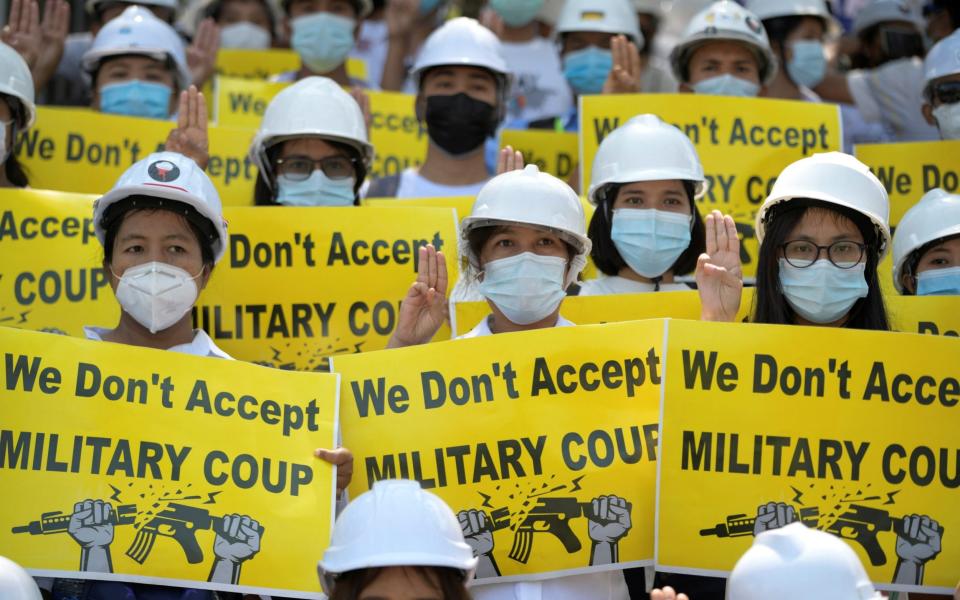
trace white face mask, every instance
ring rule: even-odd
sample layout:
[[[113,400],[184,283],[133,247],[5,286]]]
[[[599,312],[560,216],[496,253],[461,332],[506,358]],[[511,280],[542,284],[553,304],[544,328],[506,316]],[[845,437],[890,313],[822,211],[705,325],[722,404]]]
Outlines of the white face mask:
[[[703,80],[691,86],[697,94],[739,97],[756,97],[760,90],[760,86],[750,81],[733,76],[729,74],[726,74]]]
[[[956,140],[960,139],[960,103],[955,103],[951,104],[943,104],[933,109],[933,114],[943,140]]]
[[[834,265],[827,259],[818,260],[808,267],[799,268],[789,264],[784,258],[779,258],[779,277],[782,290],[789,305],[802,317],[811,323],[824,324],[835,322],[847,314],[859,298],[868,296],[869,289],[865,276],[866,263],[860,263],[848,269],[842,269]]]
[[[7,139],[8,123],[0,121],[0,165],[5,164],[7,157]]]
[[[480,293],[489,300],[513,323],[519,325],[529,325],[545,318],[556,310],[566,295],[563,284],[568,261],[563,257],[543,256],[526,252],[518,255],[492,261],[486,264],[483,271],[484,277],[479,287]]]
[[[203,270],[195,276],[175,266],[165,263],[154,261],[126,269],[120,279],[115,295],[123,310],[152,333],[167,329],[184,317],[194,305],[198,296],[196,280],[202,275]]]
[[[221,30],[221,47],[233,49],[242,49],[261,50],[270,48],[271,42],[271,36],[268,30],[251,22],[245,21],[241,21],[224,26]]]

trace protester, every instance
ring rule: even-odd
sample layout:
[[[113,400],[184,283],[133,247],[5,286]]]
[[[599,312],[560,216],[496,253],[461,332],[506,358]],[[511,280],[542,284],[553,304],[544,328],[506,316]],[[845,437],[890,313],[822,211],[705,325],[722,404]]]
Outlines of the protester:
[[[679,129],[662,121],[654,114],[635,116],[603,139],[594,158],[588,198],[596,207],[588,231],[592,243],[591,258],[603,276],[582,283],[579,294],[591,295],[691,289],[676,278],[694,272],[698,256],[705,250],[704,227],[695,201],[707,191],[703,169],[693,144]]]
[[[363,113],[356,100],[333,81],[322,77],[308,77],[281,91],[269,104],[249,150],[250,159],[259,169],[253,200],[258,205],[316,206],[347,206],[359,204],[359,195],[372,161],[374,150],[368,139]]]
[[[417,88],[410,71],[429,36],[443,25],[450,4],[445,0],[390,0],[385,4],[384,19],[387,25],[387,48],[381,83],[383,90],[400,91],[416,94]]]
[[[220,36],[221,48],[232,49],[263,50],[277,45],[276,32],[276,18],[270,0],[212,0],[205,5],[200,14],[201,22],[197,24],[198,29],[204,19],[212,19],[220,28]]]
[[[363,88],[377,88],[375,83],[349,76],[346,66],[348,56],[355,46],[362,19],[370,13],[372,5],[370,0],[284,0],[282,4],[285,16],[283,26],[292,48],[301,58],[301,69],[282,73],[273,79],[279,82],[292,82],[311,76],[320,75],[331,79],[341,86],[355,86]]]
[[[960,139],[960,30],[957,30],[936,44],[929,52],[924,62],[923,115],[928,123],[937,127],[942,139],[955,140]]]
[[[390,600],[406,600],[412,598],[427,600],[467,600],[471,597],[465,585],[473,576],[478,561],[465,541],[458,520],[449,507],[437,496],[420,488],[419,482],[404,480],[384,480],[375,482],[370,490],[357,497],[341,512],[334,526],[331,541],[318,565],[318,571],[324,592],[333,600],[352,600],[363,598]]]
[[[36,108],[34,102],[34,86],[30,71],[26,63],[14,49],[0,42],[0,154],[0,163],[4,164],[0,172],[0,187],[14,187],[23,188],[28,186],[27,174],[15,155],[15,145],[19,134],[32,126],[36,116]]]
[[[928,192],[904,214],[897,227],[893,238],[894,284],[899,293],[909,295],[960,295],[960,195],[949,193],[942,189],[934,188]]]
[[[474,20],[464,17],[449,21],[428,38],[417,59],[412,72],[417,91],[416,112],[418,120],[425,125],[429,141],[424,162],[419,168],[409,168],[401,173],[374,180],[367,193],[367,197],[442,197],[475,195],[490,177],[484,152],[486,139],[494,135],[505,115],[511,78],[502,55],[500,43],[494,34]]]
[[[931,0],[924,5],[923,12],[925,19],[927,37],[935,43],[938,42],[960,27],[960,5],[954,0]]]
[[[644,42],[640,49],[641,69],[640,88],[643,93],[675,93],[677,89],[677,82],[672,75],[669,63],[654,51],[657,35],[666,16],[665,5],[661,0],[632,0],[633,6],[637,13],[638,22]]]
[[[890,329],[876,268],[890,247],[889,202],[885,188],[866,166],[849,155],[833,152],[800,159],[783,170],[757,214],[756,231],[760,245],[755,296],[751,322],[760,323],[814,325],[886,331]],[[704,320],[734,321],[739,308],[742,285],[738,240],[733,220],[715,211],[706,220],[706,253],[700,256],[697,269],[697,280]]]

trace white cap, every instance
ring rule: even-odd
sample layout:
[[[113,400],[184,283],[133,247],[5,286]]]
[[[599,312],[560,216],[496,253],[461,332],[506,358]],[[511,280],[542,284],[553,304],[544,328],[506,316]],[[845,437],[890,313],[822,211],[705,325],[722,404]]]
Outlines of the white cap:
[[[726,588],[726,600],[881,600],[881,594],[875,590],[855,552],[842,540],[828,533],[808,528],[800,523],[793,523],[784,527],[760,533],[745,554],[739,559],[729,577]]]
[[[523,169],[506,172],[495,177],[483,186],[475,201],[470,215],[461,222],[462,250],[471,267],[478,268],[479,258],[474,256],[467,240],[471,231],[483,227],[503,225],[523,225],[544,228],[554,233],[573,246],[577,253],[571,263],[565,287],[573,283],[586,264],[586,258],[592,246],[591,240],[587,236],[584,210],[579,197],[566,183],[549,174],[540,172],[536,165],[530,164]]]
[[[176,11],[178,4],[177,0],[136,0],[136,5],[147,6],[155,6],[167,8]],[[87,0],[85,7],[88,13],[94,13],[100,5],[114,1],[112,0]]]
[[[695,197],[700,197],[706,190],[704,172],[697,153],[689,138],[676,127],[661,120],[657,115],[644,114],[633,117],[604,138],[597,151],[593,162],[588,197],[592,204],[597,205],[600,201],[600,193],[606,185],[616,183],[620,184],[640,181],[685,180],[695,182]]]
[[[23,108],[23,120],[17,125],[23,128],[29,128],[35,120],[36,113],[34,83],[30,69],[17,51],[0,41],[0,94],[8,95],[19,101]]]
[[[557,34],[577,32],[597,32],[627,35],[638,46],[643,46],[644,39],[639,27],[637,12],[633,7],[630,0],[566,0],[557,23],[556,30]]]
[[[929,50],[924,60],[924,91],[929,100],[930,84],[940,78],[960,73],[960,29],[956,29],[948,36],[942,39]]]
[[[134,164],[122,174],[113,188],[94,202],[94,224],[96,236],[102,245],[105,241],[104,216],[109,207],[132,196],[143,196],[180,202],[193,208],[211,223],[218,238],[211,241],[215,262],[219,262],[225,252],[227,241],[227,224],[224,220],[221,201],[213,184],[207,175],[192,159],[176,152],[158,152],[150,155]]]
[[[705,44],[716,41],[732,41],[744,43],[751,47],[758,59],[760,79],[762,83],[769,83],[777,73],[777,61],[771,49],[767,35],[758,17],[746,9],[729,0],[721,0],[712,4],[692,18],[683,34],[679,43],[672,50],[670,58],[673,73],[678,81],[687,81],[686,71],[690,59],[696,50]]]
[[[265,175],[272,173],[272,165],[268,164],[267,152],[270,147],[285,140],[313,136],[349,145],[358,151],[368,169],[374,158],[374,147],[369,143],[364,116],[360,107],[353,97],[332,80],[325,77],[312,76],[303,79],[279,92],[270,102],[250,147],[249,154],[251,161],[255,163],[269,184],[272,178]]]
[[[9,559],[0,555],[0,598],[7,600],[43,600],[40,591],[34,580],[21,566]]]
[[[924,25],[921,16],[915,11],[907,0],[874,0],[858,11],[854,19],[852,28],[855,35],[859,35],[871,27],[884,22],[900,21],[913,23],[921,33],[924,29]]]
[[[459,522],[451,509],[437,496],[420,488],[419,482],[404,480],[386,480],[375,482],[372,488],[349,503],[336,520],[331,541],[317,565],[323,591],[330,595],[337,575],[360,569],[397,566],[447,567],[463,571],[465,583],[472,579],[477,561],[470,546],[465,542]]]
[[[85,71],[92,77],[105,58],[124,55],[141,55],[163,61],[169,59],[174,63],[177,82],[181,90],[186,89],[193,79],[187,64],[183,42],[172,26],[161,20],[146,8],[134,5],[124,10],[122,14],[104,25],[97,34],[90,49],[83,55],[82,62]]]
[[[876,227],[879,245],[879,259],[883,259],[890,247],[889,208],[889,198],[883,185],[867,166],[852,156],[841,152],[818,153],[788,165],[779,175],[769,195],[759,209],[756,219],[756,237],[759,242],[763,241],[768,213],[776,205],[794,200],[807,199],[817,200],[854,210],[868,218]]]
[[[441,66],[467,66],[478,67],[492,71],[499,81],[501,89],[507,88],[511,77],[509,68],[503,55],[500,41],[491,31],[472,18],[460,17],[446,22],[426,39],[414,63],[411,74],[415,87],[419,90],[423,72],[431,68]]]
[[[928,192],[904,214],[896,228],[893,239],[894,284],[899,293],[905,293],[900,278],[905,265],[915,251],[932,242],[960,234],[960,195],[951,193],[939,188],[934,188]]]

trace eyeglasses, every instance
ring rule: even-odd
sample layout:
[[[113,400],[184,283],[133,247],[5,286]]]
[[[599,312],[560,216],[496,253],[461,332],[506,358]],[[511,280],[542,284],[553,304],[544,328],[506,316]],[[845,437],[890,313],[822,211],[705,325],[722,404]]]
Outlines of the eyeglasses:
[[[866,244],[849,241],[839,241],[826,246],[821,246],[805,240],[796,240],[786,242],[781,246],[785,260],[791,265],[797,268],[805,268],[814,264],[818,259],[822,251],[826,251],[828,260],[835,266],[842,269],[852,268],[861,262],[865,252]]]
[[[276,165],[278,173],[294,181],[302,181],[308,179],[317,167],[328,177],[334,180],[342,180],[356,176],[356,160],[352,158],[343,156],[332,156],[317,160],[304,156],[291,156],[291,157],[276,159]]]
[[[960,102],[960,81],[946,81],[934,85],[932,88],[932,96],[944,104],[951,104]]]

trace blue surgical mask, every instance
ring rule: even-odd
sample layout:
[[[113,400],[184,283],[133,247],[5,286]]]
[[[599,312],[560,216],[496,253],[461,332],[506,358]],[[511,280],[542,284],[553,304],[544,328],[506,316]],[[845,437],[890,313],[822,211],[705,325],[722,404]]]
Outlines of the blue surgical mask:
[[[352,177],[341,180],[330,179],[319,169],[315,169],[307,179],[299,181],[292,180],[283,175],[277,177],[278,192],[276,202],[283,205],[292,206],[353,206],[355,201],[354,187],[355,181]]]
[[[419,6],[418,10],[420,15],[425,15],[433,11],[439,4],[441,0],[420,0]]]
[[[528,251],[517,255],[489,262],[484,266],[483,279],[479,287],[479,292],[490,301],[513,323],[519,325],[529,325],[545,318],[558,308],[566,294],[563,285],[568,261],[561,257],[537,255]]]
[[[822,43],[814,40],[799,40],[791,44],[792,58],[787,62],[786,67],[789,76],[796,84],[810,88],[814,87],[822,81],[826,72],[826,59]]]
[[[634,209],[629,208],[613,210],[611,237],[618,252],[631,269],[644,277],[651,278],[659,277],[669,270],[683,252],[689,247],[691,239],[691,215],[650,209]]]
[[[100,90],[100,111],[104,113],[120,115],[161,119],[167,119],[170,115],[170,100],[172,92],[171,87],[164,84],[134,80],[104,85]]]
[[[490,0],[490,7],[502,18],[505,24],[511,27],[521,27],[530,23],[538,14],[544,3],[544,0]]]
[[[577,94],[587,95],[600,93],[613,65],[612,54],[610,50],[601,49],[594,46],[567,53],[563,57],[564,75],[572,88]]]
[[[935,269],[922,272],[917,275],[917,295],[921,296],[928,295],[960,295],[960,266],[940,269]]]
[[[740,97],[755,97],[758,95],[760,88],[757,84],[734,76],[729,74],[725,74],[704,80],[692,85],[693,90],[698,94]]]
[[[860,263],[848,269],[841,269],[826,259],[817,260],[810,267],[796,268],[781,257],[779,261],[779,279],[783,293],[788,303],[801,317],[813,323],[822,324],[835,322],[848,313],[858,299],[866,297],[869,291],[865,276],[865,263]]]
[[[316,73],[327,73],[344,63],[355,42],[354,38],[355,20],[325,12],[318,12],[294,18],[291,22],[293,30],[291,45],[300,57],[306,67]]]

